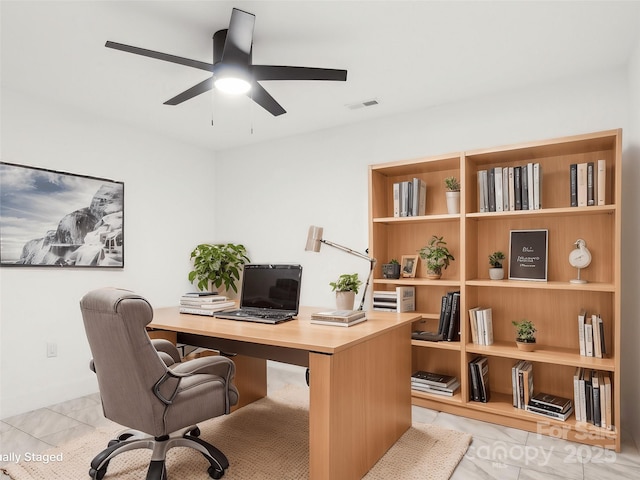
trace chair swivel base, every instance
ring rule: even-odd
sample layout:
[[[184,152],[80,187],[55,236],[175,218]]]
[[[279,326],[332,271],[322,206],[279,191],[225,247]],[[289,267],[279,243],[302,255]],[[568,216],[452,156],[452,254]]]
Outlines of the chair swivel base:
[[[188,447],[199,451],[207,460],[210,464],[208,471],[209,476],[214,479],[221,479],[229,465],[228,459],[220,450],[199,438],[200,432],[198,426],[192,426],[162,437],[154,437],[136,430],[126,430],[118,435],[116,439],[110,441],[107,448],[93,458],[89,472],[90,477],[95,480],[102,480],[106,473],[110,460],[119,454],[131,450],[144,448],[153,450],[147,474],[146,480],[167,480],[167,473],[165,459],[167,451],[174,447]]]

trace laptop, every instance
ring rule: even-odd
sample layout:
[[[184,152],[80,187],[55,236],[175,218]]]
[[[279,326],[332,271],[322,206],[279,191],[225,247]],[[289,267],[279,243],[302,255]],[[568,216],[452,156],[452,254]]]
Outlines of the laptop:
[[[217,318],[264,323],[275,324],[293,319],[298,314],[301,284],[302,267],[298,265],[276,264],[245,264],[243,270],[240,304],[237,310],[217,312],[213,315]]]

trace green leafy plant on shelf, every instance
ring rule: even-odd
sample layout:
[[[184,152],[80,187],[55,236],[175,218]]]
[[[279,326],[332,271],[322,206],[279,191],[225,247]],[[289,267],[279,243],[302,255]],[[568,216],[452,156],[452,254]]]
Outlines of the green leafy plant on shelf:
[[[458,180],[455,176],[445,177],[444,181],[447,191],[456,192],[458,192],[462,189]]]
[[[524,319],[520,321],[512,321],[512,323],[516,328],[516,341],[523,343],[535,343],[536,341],[535,334],[537,330],[534,324],[530,320]]]
[[[240,273],[244,264],[250,262],[246,248],[241,244],[226,243],[228,244],[199,244],[191,253],[190,258],[193,262],[193,270],[189,272],[188,278],[191,283],[197,282],[197,287],[202,291],[208,290],[212,284],[216,288],[223,286],[227,291],[232,290],[237,293],[236,281],[240,280]]]
[[[442,236],[440,237],[433,235],[427,244],[419,252],[420,257],[426,264],[427,274],[438,277],[441,276],[443,270],[446,270],[450,264],[450,262],[455,260],[454,256],[450,253]]]
[[[504,253],[500,251],[497,251],[489,255],[489,264],[490,264],[492,268],[503,268],[502,261],[506,259]]]

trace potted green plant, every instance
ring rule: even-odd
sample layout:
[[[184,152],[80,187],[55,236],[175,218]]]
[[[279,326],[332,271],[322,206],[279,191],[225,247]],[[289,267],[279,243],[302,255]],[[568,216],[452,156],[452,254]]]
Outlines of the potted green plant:
[[[460,191],[461,187],[458,179],[454,176],[449,176],[451,177],[446,177],[444,181],[446,189],[446,194],[447,209],[449,214],[456,214],[460,213]]]
[[[535,334],[537,330],[534,324],[530,320],[524,319],[520,321],[512,321],[512,323],[516,328],[516,342],[518,349],[529,352],[534,350],[536,341]]]
[[[489,273],[490,279],[495,280],[500,280],[504,278],[504,271],[502,262],[505,258],[504,252],[499,251],[494,251],[489,257],[489,263],[491,267],[489,269]]]
[[[431,279],[438,279],[442,276],[442,271],[447,269],[451,261],[455,260],[454,256],[450,253],[442,236],[440,237],[433,235],[426,246],[423,247],[419,252],[420,258],[425,262],[427,271],[427,277]]]
[[[239,280],[241,270],[244,264],[250,262],[246,249],[242,244],[236,244],[228,243],[226,244],[199,244],[191,253],[190,258],[193,262],[193,270],[189,272],[188,278],[191,283],[197,282],[197,286],[200,290],[205,291],[213,287],[217,289],[223,286],[226,291],[232,290],[237,293],[236,281]]]
[[[399,279],[401,271],[400,265],[397,259],[392,259],[387,263],[382,265],[382,270],[383,278],[390,279]]]
[[[355,298],[355,296],[358,292],[359,288],[362,284],[362,281],[358,277],[358,273],[344,274],[340,275],[337,281],[328,283],[336,293],[336,302],[338,310],[353,310]]]

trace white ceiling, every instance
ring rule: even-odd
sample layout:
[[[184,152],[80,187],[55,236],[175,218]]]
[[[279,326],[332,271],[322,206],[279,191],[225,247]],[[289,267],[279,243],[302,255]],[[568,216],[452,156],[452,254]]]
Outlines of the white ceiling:
[[[215,150],[372,119],[570,76],[585,75],[626,65],[640,29],[640,1],[567,2],[339,1],[45,1],[1,1],[1,87],[76,107],[96,115]],[[245,97],[233,98],[204,94],[177,106],[164,106],[163,102],[206,78],[207,72],[105,48],[104,43],[109,40],[212,63],[212,34],[228,25],[232,6],[255,14],[253,63],[348,69],[347,82],[262,82],[264,86],[289,113],[275,118]],[[353,110],[346,105],[377,98],[379,105]]]

